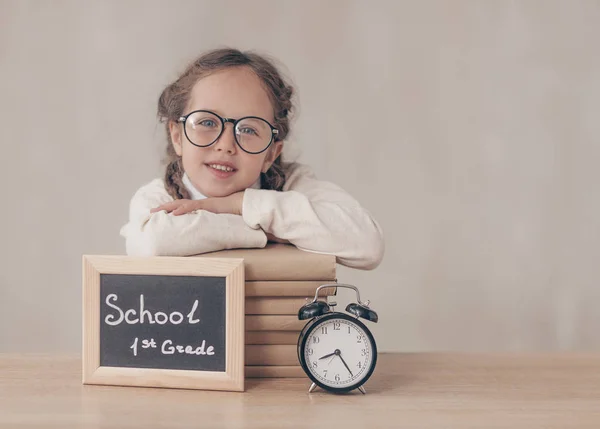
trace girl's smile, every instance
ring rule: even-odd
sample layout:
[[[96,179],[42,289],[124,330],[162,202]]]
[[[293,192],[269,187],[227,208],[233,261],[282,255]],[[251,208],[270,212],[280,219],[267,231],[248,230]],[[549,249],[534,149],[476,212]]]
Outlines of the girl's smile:
[[[216,161],[214,162],[207,162],[205,165],[211,172],[216,177],[220,179],[226,179],[232,177],[237,171],[233,163],[227,162]]]

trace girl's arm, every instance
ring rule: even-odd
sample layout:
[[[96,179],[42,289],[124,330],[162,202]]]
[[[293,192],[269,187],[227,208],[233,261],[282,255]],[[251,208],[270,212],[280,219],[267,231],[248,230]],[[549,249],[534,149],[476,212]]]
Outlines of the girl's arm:
[[[126,251],[128,255],[143,256],[185,256],[234,248],[260,248],[265,246],[267,241],[265,233],[260,229],[254,229],[248,226],[239,215],[227,214],[217,214],[203,210],[177,216],[170,214],[165,211],[150,213],[151,209],[173,200],[165,190],[162,180],[156,179],[138,190],[130,202],[129,221],[120,231],[121,235],[126,238]]]
[[[250,188],[245,190],[242,212],[243,220],[252,228],[261,228],[267,233],[290,242],[299,248],[309,251],[336,255],[338,263],[351,267],[363,269],[373,269],[381,262],[384,252],[384,241],[381,227],[365,209],[351,196],[340,187],[332,183],[318,180],[307,166],[293,163],[286,172],[287,176],[283,192]]]

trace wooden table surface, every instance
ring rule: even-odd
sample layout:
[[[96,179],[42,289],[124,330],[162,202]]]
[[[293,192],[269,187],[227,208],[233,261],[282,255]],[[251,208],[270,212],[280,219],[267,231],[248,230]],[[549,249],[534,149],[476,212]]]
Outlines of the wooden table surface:
[[[358,392],[342,395],[327,394],[320,390],[307,394],[308,379],[247,379],[245,393],[81,385],[81,362],[79,356],[68,356],[0,354],[0,428],[194,428],[198,427],[221,428],[465,428],[600,428],[600,355],[551,354],[547,355],[453,354],[381,354],[375,373],[366,385],[367,396]]]

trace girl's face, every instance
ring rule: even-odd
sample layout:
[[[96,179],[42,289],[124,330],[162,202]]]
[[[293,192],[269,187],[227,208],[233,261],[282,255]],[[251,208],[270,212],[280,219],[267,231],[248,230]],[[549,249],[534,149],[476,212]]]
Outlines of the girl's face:
[[[260,172],[266,172],[281,152],[283,145],[281,141],[273,141],[268,150],[258,154],[251,154],[244,151],[236,144],[232,123],[226,123],[222,134],[216,142],[206,148],[192,145],[185,135],[182,123],[170,122],[169,126],[171,137],[175,151],[182,159],[183,167],[195,188],[207,197],[223,197],[250,187],[260,176]],[[247,116],[256,116],[264,119],[273,125],[274,121],[273,108],[268,95],[259,78],[248,67],[235,67],[219,71],[202,78],[193,86],[189,103],[183,115],[196,110],[209,110],[223,117],[236,119]],[[234,169],[232,173],[225,173],[210,166],[216,164],[225,165]]]

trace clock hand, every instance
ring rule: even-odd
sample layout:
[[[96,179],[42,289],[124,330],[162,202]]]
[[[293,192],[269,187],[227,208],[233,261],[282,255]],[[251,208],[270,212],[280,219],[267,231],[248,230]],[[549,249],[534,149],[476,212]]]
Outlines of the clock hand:
[[[338,355],[342,361],[342,362],[353,378],[353,374],[352,372],[341,355],[341,353],[339,354]]]
[[[329,354],[325,355],[318,359],[319,360],[327,358],[336,354],[335,350],[334,352]]]

